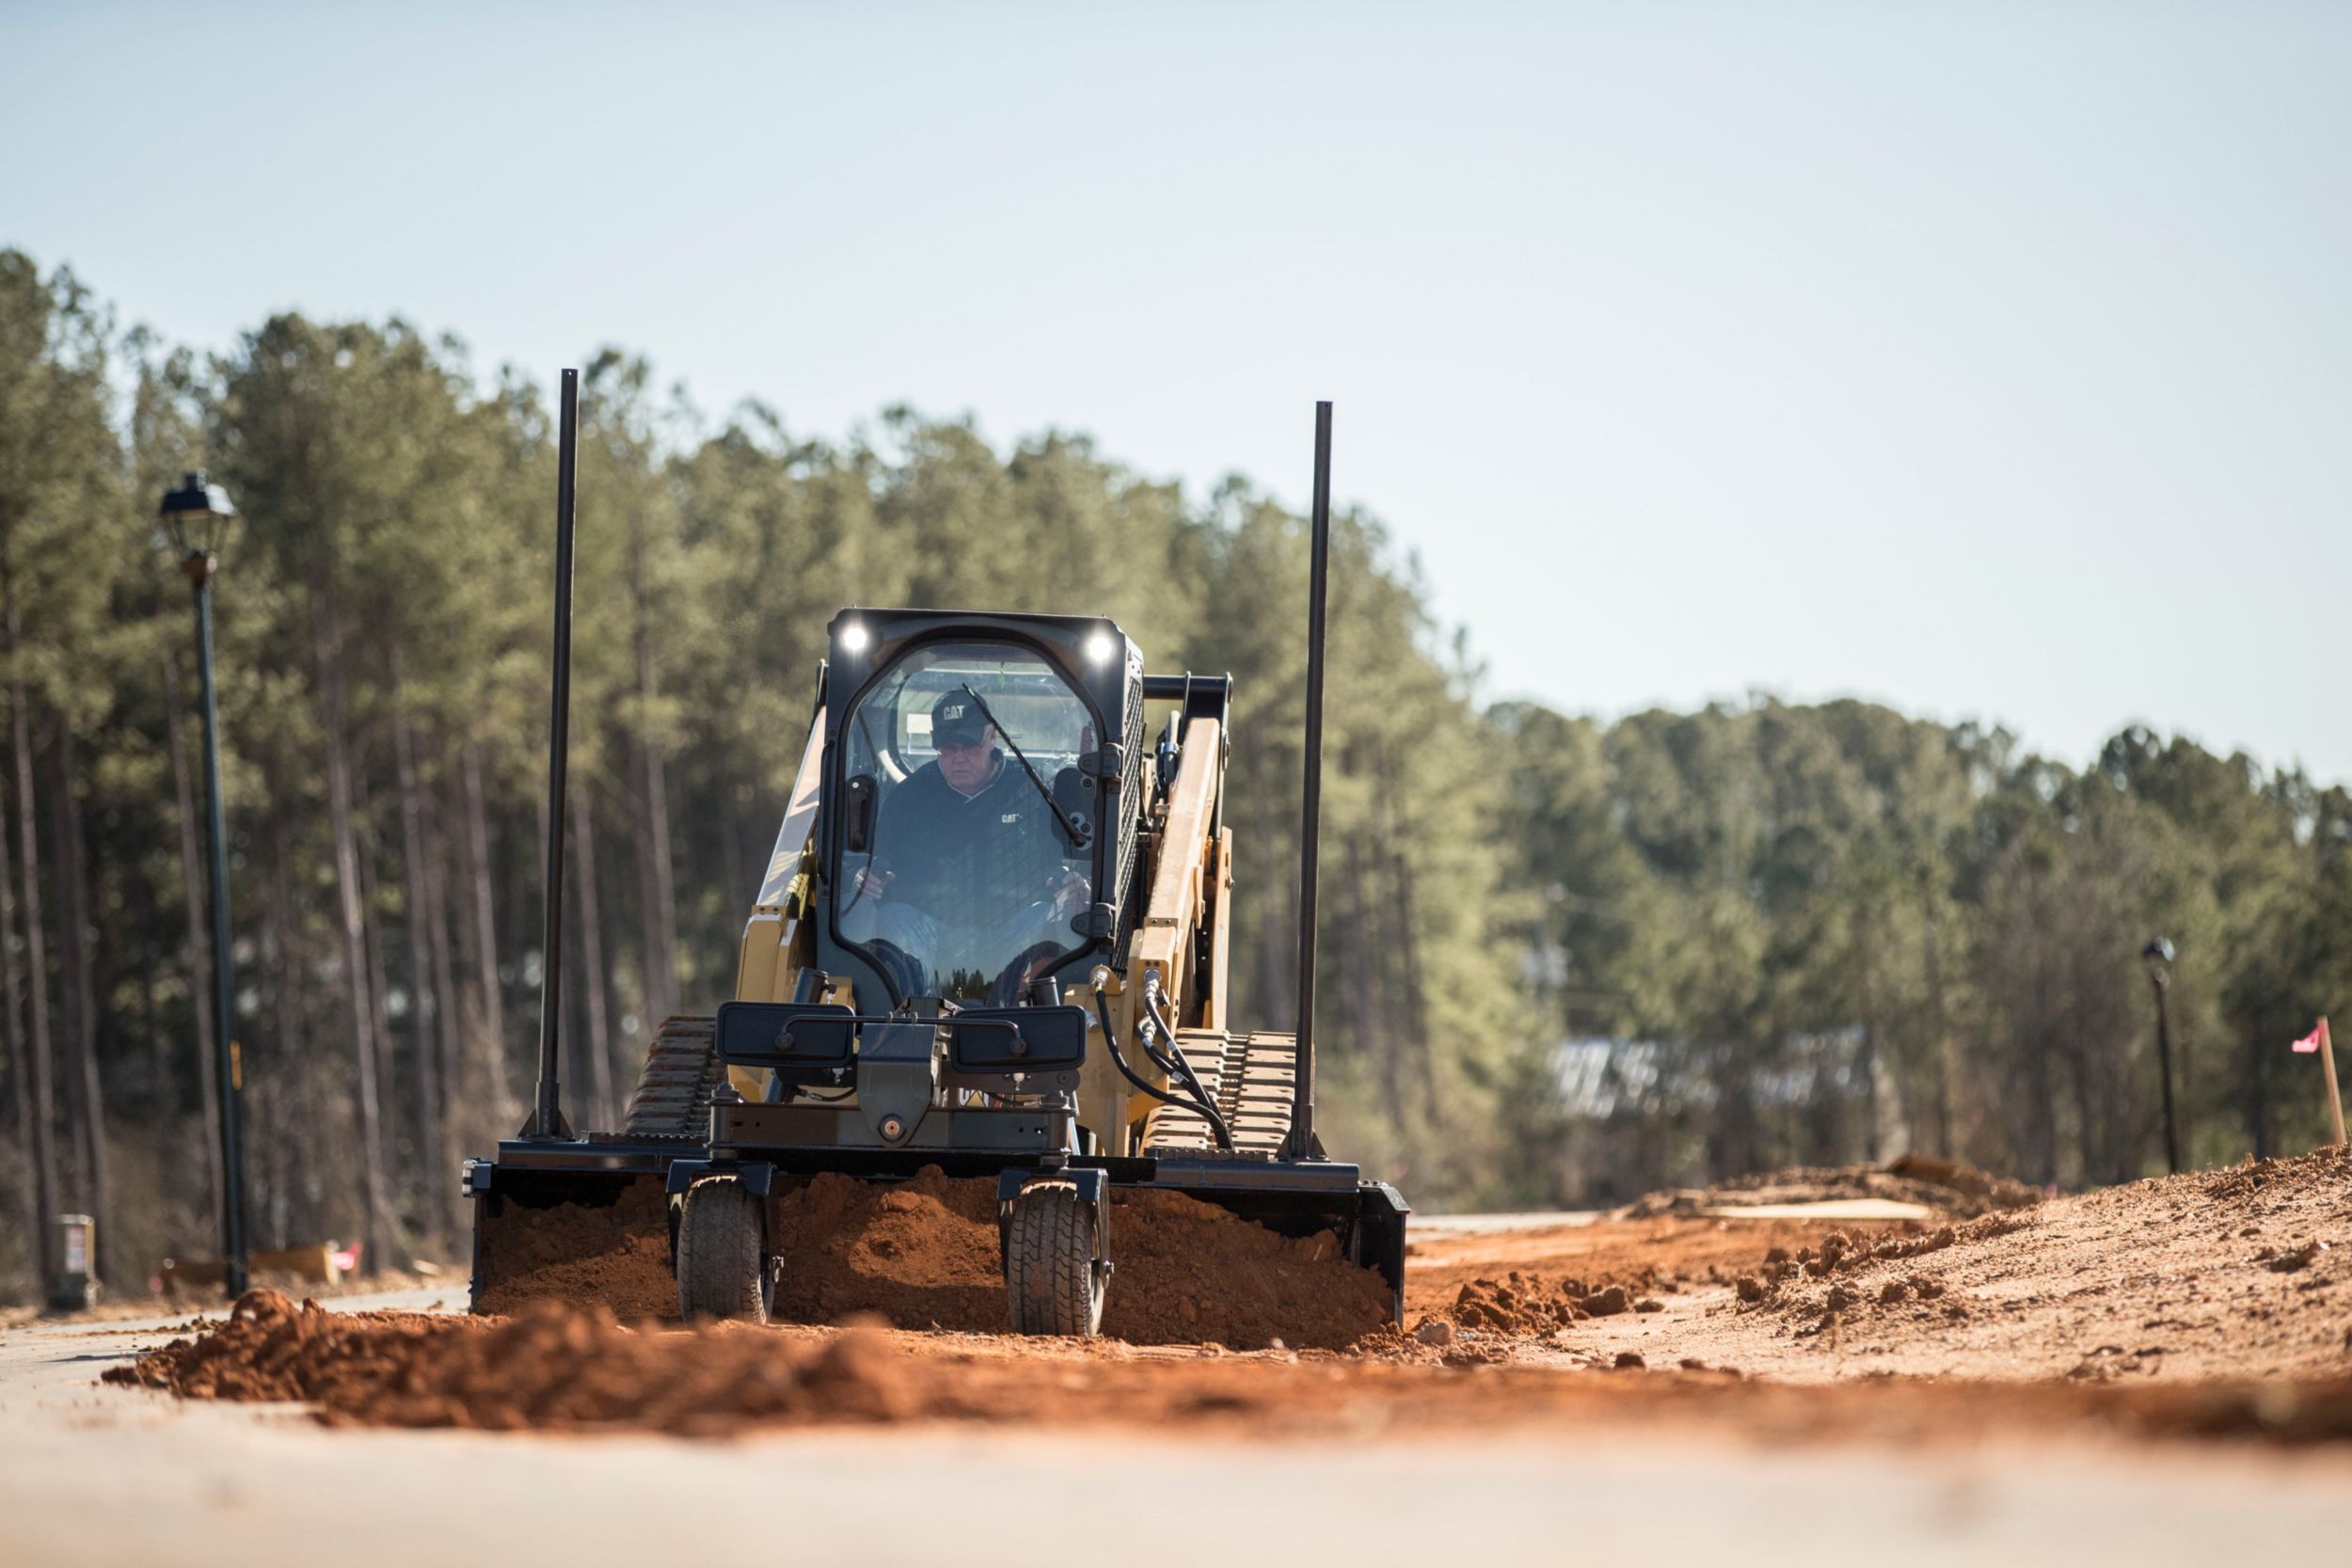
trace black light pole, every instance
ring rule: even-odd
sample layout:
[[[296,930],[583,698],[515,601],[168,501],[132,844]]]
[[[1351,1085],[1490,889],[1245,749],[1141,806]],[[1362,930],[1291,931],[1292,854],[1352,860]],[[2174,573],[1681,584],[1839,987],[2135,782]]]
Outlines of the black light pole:
[[[1316,1002],[1319,849],[1329,514],[1332,403],[1320,400],[1316,404],[1311,535],[1310,591],[1299,906],[1298,1006],[1295,1050],[1293,1122],[1282,1149],[1285,1158],[1302,1161],[1325,1158],[1314,1129],[1315,1065],[1313,1031]]]
[[[232,1296],[244,1293],[248,1284],[241,1153],[242,1091],[241,1057],[233,1034],[233,998],[224,809],[221,787],[210,582],[217,568],[216,549],[235,511],[225,490],[200,471],[185,473],[182,486],[165,494],[159,513],[194,591],[199,652],[205,786],[207,795],[217,1073],[220,1088],[220,1142],[223,1168],[222,1243],[228,1290]]]
[[[2169,940],[2159,937],[2152,939],[2140,952],[2149,974],[2156,1006],[2159,1068],[2161,1077],[2166,1152],[2169,1171],[2176,1175],[2181,1168],[2175,1116],[2168,1007],[2169,972],[2175,951]]]
[[[523,1136],[535,1140],[567,1139],[571,1133],[561,1111],[559,1036],[562,996],[564,858],[567,784],[568,719],[573,609],[579,372],[568,367],[561,372],[556,538],[555,625],[550,708],[550,754],[540,999],[540,1057],[533,1112]]]

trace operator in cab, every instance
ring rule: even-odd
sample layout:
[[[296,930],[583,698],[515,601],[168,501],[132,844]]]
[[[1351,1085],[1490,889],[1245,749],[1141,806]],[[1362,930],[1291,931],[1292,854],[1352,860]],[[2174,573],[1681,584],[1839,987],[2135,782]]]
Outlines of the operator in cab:
[[[930,712],[930,738],[937,754],[888,793],[880,805],[870,862],[853,879],[854,900],[841,917],[842,935],[855,943],[889,942],[920,967],[920,975],[905,977],[925,992],[982,1000],[1011,959],[1025,956],[1033,962],[1073,943],[1067,921],[1085,902],[1087,882],[1066,861],[1050,798],[1025,767],[1007,754],[982,704],[961,689],[939,698]]]

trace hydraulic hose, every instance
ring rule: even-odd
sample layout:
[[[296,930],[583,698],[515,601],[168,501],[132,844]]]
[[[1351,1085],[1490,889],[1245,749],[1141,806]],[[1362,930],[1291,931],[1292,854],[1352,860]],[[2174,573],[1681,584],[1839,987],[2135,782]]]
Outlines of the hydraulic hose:
[[[1168,1043],[1170,1055],[1163,1056],[1151,1044],[1151,1029],[1143,1031],[1143,1045],[1156,1064],[1171,1076],[1184,1082],[1196,1099],[1206,1106],[1213,1101],[1176,1041],[1176,1032],[1163,1009],[1158,971],[1146,969],[1142,999],[1148,1021]]]
[[[1137,1041],[1147,1055],[1167,1076],[1172,1085],[1181,1085],[1187,1097],[1184,1104],[1212,1121],[1221,1124],[1221,1118],[1213,1109],[1214,1101],[1188,1064],[1184,1061],[1180,1048],[1169,1038],[1170,1053],[1164,1053],[1153,1041],[1154,1033],[1166,1034],[1165,1025],[1148,1015],[1139,1024]]]
[[[1153,1086],[1136,1073],[1126,1061],[1109,1012],[1104,986],[1098,979],[1093,988],[1095,1011],[1113,1062],[1120,1073],[1136,1089],[1154,1101],[1187,1113],[1202,1117],[1209,1123],[1219,1148],[1230,1153],[1233,1147],[1231,1133],[1222,1118],[1203,1096],[1199,1103],[1172,1096]]]

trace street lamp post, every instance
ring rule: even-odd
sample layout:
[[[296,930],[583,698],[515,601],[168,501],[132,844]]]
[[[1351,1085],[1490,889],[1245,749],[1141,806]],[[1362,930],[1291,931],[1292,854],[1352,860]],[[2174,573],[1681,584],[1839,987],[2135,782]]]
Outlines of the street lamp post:
[[[2175,952],[2169,939],[2153,938],[2142,950],[2141,957],[2149,974],[2156,1007],[2158,1057],[2161,1077],[2166,1154],[2169,1172],[2177,1174],[2181,1168],[2176,1127],[2168,1007],[2169,973]]]
[[[159,514],[193,589],[199,638],[205,784],[207,795],[217,1073],[220,1088],[219,1138],[223,1168],[222,1243],[228,1290],[232,1296],[243,1294],[248,1284],[241,1153],[242,1112],[241,1055],[233,1035],[233,1001],[225,821],[220,773],[211,586],[217,565],[217,548],[235,512],[224,488],[197,471],[186,473],[182,485],[164,496]]]

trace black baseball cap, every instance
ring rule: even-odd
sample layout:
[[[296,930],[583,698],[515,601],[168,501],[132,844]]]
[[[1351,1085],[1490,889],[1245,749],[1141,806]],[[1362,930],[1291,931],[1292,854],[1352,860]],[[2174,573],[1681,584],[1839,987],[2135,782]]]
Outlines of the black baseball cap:
[[[931,741],[934,748],[949,744],[973,745],[981,743],[986,737],[990,727],[978,704],[960,689],[944,695],[931,709]]]

